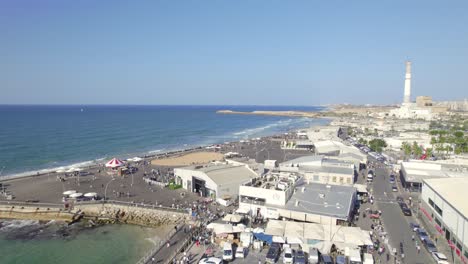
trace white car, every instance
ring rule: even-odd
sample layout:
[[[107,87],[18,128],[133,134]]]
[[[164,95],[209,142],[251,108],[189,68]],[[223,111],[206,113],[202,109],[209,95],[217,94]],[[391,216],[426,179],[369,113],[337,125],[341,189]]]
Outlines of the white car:
[[[236,250],[235,254],[235,258],[245,258],[245,248],[243,247],[238,247]]]
[[[294,263],[294,257],[292,249],[287,247],[287,248],[284,249],[283,262],[283,263],[287,264],[286,263],[290,264]]]
[[[222,259],[214,257],[209,257],[211,258],[204,258],[199,261],[199,264],[220,264],[222,263]]]
[[[432,256],[436,261],[439,264],[449,264],[447,257],[443,254],[438,252],[432,252]]]

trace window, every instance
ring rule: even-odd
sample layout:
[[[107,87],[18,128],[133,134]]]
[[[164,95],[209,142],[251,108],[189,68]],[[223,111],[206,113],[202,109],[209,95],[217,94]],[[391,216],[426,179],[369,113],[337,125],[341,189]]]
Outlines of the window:
[[[344,182],[344,178],[342,177],[340,177],[340,183],[343,184]]]
[[[468,258],[468,250],[465,250],[464,254],[465,258]]]
[[[442,226],[441,223],[441,222],[436,216],[435,221],[437,224],[437,225]]]
[[[332,178],[332,181],[336,183],[337,179],[336,175],[335,177],[334,175]]]
[[[442,209],[441,209],[436,205],[434,205],[435,207],[436,212],[437,212],[441,217],[443,212]]]
[[[347,183],[350,184],[351,184],[351,178],[347,178]]]
[[[460,243],[458,242],[457,241],[456,245],[459,250],[462,250],[462,247]]]
[[[430,206],[433,207],[434,207],[434,201],[433,203],[432,199],[429,198],[428,201]]]

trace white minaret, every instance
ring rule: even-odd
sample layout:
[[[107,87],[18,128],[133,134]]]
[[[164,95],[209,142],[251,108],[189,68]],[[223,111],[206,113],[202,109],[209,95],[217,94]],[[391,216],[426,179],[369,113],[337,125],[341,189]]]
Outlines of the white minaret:
[[[410,104],[411,102],[411,62],[407,60],[406,65],[405,83],[404,88],[404,97],[403,104]]]

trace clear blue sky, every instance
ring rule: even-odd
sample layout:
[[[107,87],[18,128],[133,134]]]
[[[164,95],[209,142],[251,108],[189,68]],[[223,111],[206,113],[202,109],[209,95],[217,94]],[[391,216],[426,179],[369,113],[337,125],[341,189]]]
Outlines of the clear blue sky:
[[[468,1],[331,1],[319,0],[297,1],[178,1],[172,0],[156,1],[89,1],[5,0],[0,2],[0,104],[177,104],[314,105],[336,103],[396,103],[402,101],[404,77],[404,60],[413,60],[413,95],[430,95],[436,100],[468,98]]]

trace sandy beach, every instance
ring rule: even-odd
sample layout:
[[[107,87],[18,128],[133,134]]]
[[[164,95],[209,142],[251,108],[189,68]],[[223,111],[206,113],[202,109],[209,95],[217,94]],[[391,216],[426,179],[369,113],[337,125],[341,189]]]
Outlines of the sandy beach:
[[[167,166],[172,167],[187,166],[195,164],[200,164],[207,163],[211,161],[216,161],[223,160],[224,156],[223,154],[216,152],[200,151],[179,156],[157,159],[153,159],[151,162],[152,165],[159,166]]]

